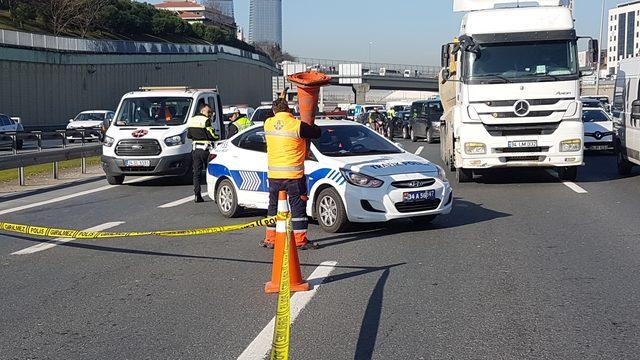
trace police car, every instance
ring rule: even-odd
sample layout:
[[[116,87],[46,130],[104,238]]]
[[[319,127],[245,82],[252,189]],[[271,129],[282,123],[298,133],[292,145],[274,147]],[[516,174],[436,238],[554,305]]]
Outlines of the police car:
[[[312,141],[305,165],[309,198],[307,215],[317,219],[322,229],[328,232],[338,232],[344,230],[350,222],[381,222],[402,218],[412,218],[423,223],[433,220],[437,215],[450,213],[452,207],[453,193],[443,169],[419,156],[409,153],[361,124],[336,120],[319,120],[315,123],[322,128],[322,137]],[[220,212],[227,217],[237,216],[243,208],[258,209],[268,209],[268,188],[266,142],[264,128],[260,125],[256,125],[225,141],[219,142],[212,153],[207,173],[208,194],[215,201]]]

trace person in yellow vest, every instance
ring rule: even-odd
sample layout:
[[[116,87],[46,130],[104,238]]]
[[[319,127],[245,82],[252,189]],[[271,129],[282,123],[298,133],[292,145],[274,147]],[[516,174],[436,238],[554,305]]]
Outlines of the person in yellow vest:
[[[204,202],[201,193],[201,185],[200,178],[203,170],[206,169],[209,159],[210,150],[213,146],[213,141],[218,139],[211,125],[211,117],[213,113],[212,109],[206,102],[199,105],[199,113],[188,120],[187,125],[187,137],[192,140],[193,144],[192,155],[193,181],[194,187],[195,203],[200,203]]]
[[[321,130],[318,126],[310,125],[295,118],[291,113],[286,99],[281,98],[275,101],[272,108],[275,115],[265,121],[264,127],[267,145],[269,192],[269,199],[268,216],[275,216],[277,212],[278,195],[280,190],[286,190],[289,197],[292,219],[292,226],[296,245],[300,250],[317,249],[317,244],[308,241],[307,234],[308,221],[306,210],[308,197],[304,163],[307,153],[307,139],[318,139],[321,135]],[[275,243],[276,231],[275,225],[267,228],[265,240],[261,241],[260,245],[272,249]]]
[[[230,118],[231,123],[229,126],[229,132],[228,137],[232,136],[252,126],[253,122],[248,118],[240,113],[239,109],[235,109]]]

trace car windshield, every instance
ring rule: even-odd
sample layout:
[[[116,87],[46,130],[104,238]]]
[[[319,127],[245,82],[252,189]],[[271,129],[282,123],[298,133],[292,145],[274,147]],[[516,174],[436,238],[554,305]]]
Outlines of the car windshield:
[[[359,125],[344,125],[342,126],[322,126],[322,136],[318,139],[313,140],[313,143],[320,153],[326,156],[336,157],[372,155],[403,153],[402,151],[373,131],[366,127]]]
[[[578,63],[576,57],[576,46],[574,41],[564,40],[560,41],[513,43],[480,44],[480,51],[476,54],[467,51],[467,75],[470,79],[499,81],[505,83],[512,82],[512,79],[539,81],[556,81],[561,76],[578,76]]]
[[[607,114],[601,110],[597,109],[583,109],[583,122],[587,123],[590,122],[599,122],[610,121],[610,120]]]
[[[188,119],[189,110],[192,102],[192,98],[168,97],[144,97],[140,98],[129,98],[124,100],[115,122],[116,126],[175,126],[184,124]]]
[[[269,118],[274,116],[272,109],[268,108],[265,108],[261,109],[257,109],[254,113],[252,119],[253,122],[264,122]]]
[[[77,116],[74,121],[103,121],[105,117],[105,113],[82,113],[78,115]]]

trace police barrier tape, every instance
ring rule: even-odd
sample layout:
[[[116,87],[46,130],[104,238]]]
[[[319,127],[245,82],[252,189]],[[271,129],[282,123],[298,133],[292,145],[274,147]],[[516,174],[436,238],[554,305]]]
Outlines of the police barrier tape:
[[[270,360],[287,360],[289,356],[290,338],[290,278],[289,267],[290,257],[289,255],[292,229],[291,226],[291,216],[289,212],[286,216],[286,236],[281,270],[280,281],[278,296],[277,309]],[[282,216],[279,213],[278,217]]]
[[[220,233],[240,230],[258,227],[263,227],[275,224],[279,217],[275,216],[243,224],[193,229],[184,230],[162,231],[134,232],[97,232],[58,228],[44,227],[4,222],[0,222],[0,230],[7,232],[55,238],[95,239],[114,238],[124,238],[150,236],[173,237],[184,237]]]

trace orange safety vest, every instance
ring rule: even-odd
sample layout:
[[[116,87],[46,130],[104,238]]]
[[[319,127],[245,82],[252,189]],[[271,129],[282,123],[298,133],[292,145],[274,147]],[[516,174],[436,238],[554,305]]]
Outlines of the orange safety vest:
[[[306,155],[307,144],[306,140],[300,137],[300,131],[301,121],[295,118],[292,114],[285,112],[279,112],[275,116],[268,119],[264,122],[264,127],[267,145],[268,167],[268,177],[271,179],[299,179],[304,177],[304,163]]]

